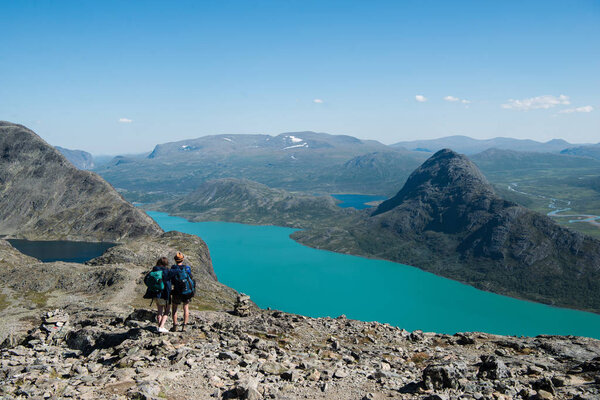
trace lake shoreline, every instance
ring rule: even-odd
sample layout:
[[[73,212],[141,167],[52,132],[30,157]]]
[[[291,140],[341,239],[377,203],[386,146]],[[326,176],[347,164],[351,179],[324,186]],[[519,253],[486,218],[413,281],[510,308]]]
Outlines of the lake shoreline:
[[[558,313],[570,312],[575,313],[582,313],[599,318],[598,314],[593,312],[564,307],[560,307],[550,304],[546,304],[503,294],[499,294],[487,291],[446,277],[440,276],[420,268],[378,258],[346,253],[341,253],[328,250],[324,253],[334,256],[338,256],[355,257],[359,259],[371,262],[388,263],[393,265],[395,269],[407,269],[400,267],[404,266],[418,271],[425,276],[433,277],[437,280],[467,287],[483,296],[497,296],[519,302],[524,302],[523,307],[545,307]],[[236,224],[240,229],[255,228],[265,228],[282,229],[287,230],[286,234],[286,238],[295,244],[311,251],[321,251],[324,249],[318,249],[295,241],[289,236],[298,230],[270,225],[252,225],[235,222],[231,223],[221,221],[196,223],[183,219],[187,224]],[[592,331],[598,333],[593,333],[592,337],[600,338],[600,319],[597,319],[592,325]],[[295,312],[313,317],[327,316],[324,314],[316,314],[306,313],[299,310],[280,308],[287,312]],[[226,279],[222,282],[239,290],[248,292],[245,288],[235,284]],[[279,308],[277,305],[268,303],[261,304],[259,295],[257,302],[258,306]],[[493,330],[489,332],[500,334],[511,334],[504,331],[495,331]],[[390,322],[379,318],[372,318],[371,320],[382,322]],[[250,293],[255,300],[257,297],[254,293]],[[221,280],[222,273],[217,271]],[[431,331],[439,331],[443,332],[444,330],[437,329]],[[215,257],[215,265],[218,265],[218,261]],[[359,317],[355,319],[370,320]],[[346,312],[341,312],[338,314],[349,314]],[[461,329],[457,331],[464,331],[470,329]],[[169,218],[181,218],[177,217],[169,216]],[[331,314],[329,316],[335,317],[337,315]],[[182,230],[180,225],[177,229]],[[539,332],[535,334],[546,333],[544,332]],[[561,334],[559,333],[548,333],[551,334]]]

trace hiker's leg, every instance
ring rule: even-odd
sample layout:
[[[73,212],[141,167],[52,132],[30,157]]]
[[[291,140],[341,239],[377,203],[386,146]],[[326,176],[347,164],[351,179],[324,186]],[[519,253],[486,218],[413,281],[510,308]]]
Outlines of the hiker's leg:
[[[168,316],[166,313],[162,315],[161,321],[159,325],[160,328],[164,328],[164,326],[167,320]]]
[[[189,303],[185,303],[183,306],[184,318],[183,324],[186,325],[188,324],[189,316]]]
[[[172,309],[173,317],[172,315],[173,321],[173,326],[175,326],[177,325],[177,321],[178,317],[177,314],[178,304],[174,303],[173,302]]]
[[[168,305],[165,300],[160,299],[159,298],[157,302],[162,303],[158,306],[160,311],[159,314],[159,319],[158,324],[159,328],[165,327],[164,326],[168,317]]]
[[[158,305],[158,300],[156,303],[157,308],[157,312],[156,319],[157,325],[161,326],[160,325],[160,323],[163,312],[163,308],[159,303]]]

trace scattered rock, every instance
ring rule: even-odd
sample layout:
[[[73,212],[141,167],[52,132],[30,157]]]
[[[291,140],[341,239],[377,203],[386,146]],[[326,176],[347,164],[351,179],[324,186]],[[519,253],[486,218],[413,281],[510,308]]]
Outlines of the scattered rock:
[[[464,363],[452,363],[450,364],[436,365],[434,364],[427,366],[423,372],[423,386],[427,389],[432,390],[436,390],[448,388],[457,389],[461,387],[459,380],[465,376],[466,366]]]
[[[495,356],[488,355],[484,355],[480,357],[482,362],[477,375],[480,378],[494,380],[502,379],[506,378],[510,376],[510,372],[503,361],[499,359]]]

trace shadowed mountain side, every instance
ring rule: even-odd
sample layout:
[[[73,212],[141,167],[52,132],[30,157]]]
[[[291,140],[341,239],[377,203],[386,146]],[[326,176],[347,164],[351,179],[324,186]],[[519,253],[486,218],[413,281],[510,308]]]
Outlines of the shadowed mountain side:
[[[54,240],[118,241],[127,238],[161,234],[162,230],[150,217],[124,200],[108,183],[94,173],[79,170],[65,159],[65,157],[30,130],[22,126],[0,121],[0,229],[0,235],[16,238]]]
[[[547,217],[533,212],[498,197],[476,166],[465,157],[449,150],[442,150],[434,155],[413,173],[396,196],[382,203],[369,218],[359,213],[352,223],[330,228],[296,232],[292,237],[302,243],[318,248],[386,259],[407,264],[487,290],[516,297],[569,307],[600,312],[600,241],[559,226]]]
[[[333,198],[329,196],[314,196],[292,193],[279,189],[273,189],[253,181],[229,178],[210,181],[203,184],[194,192],[181,198],[160,205],[159,210],[197,222],[202,221],[220,221],[237,222],[258,225],[275,225],[299,228],[305,228],[319,224],[324,221],[352,214],[351,210],[344,210],[337,207]]]

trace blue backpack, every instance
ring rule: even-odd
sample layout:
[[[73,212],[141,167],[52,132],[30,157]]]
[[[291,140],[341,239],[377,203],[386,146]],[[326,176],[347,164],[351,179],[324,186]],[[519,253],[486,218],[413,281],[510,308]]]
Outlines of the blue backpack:
[[[172,279],[173,285],[173,294],[180,296],[184,298],[192,298],[195,294],[195,283],[191,276],[189,266],[178,266]]]

